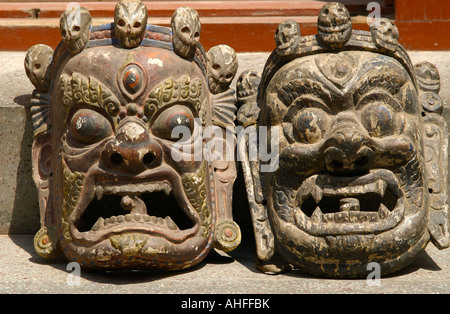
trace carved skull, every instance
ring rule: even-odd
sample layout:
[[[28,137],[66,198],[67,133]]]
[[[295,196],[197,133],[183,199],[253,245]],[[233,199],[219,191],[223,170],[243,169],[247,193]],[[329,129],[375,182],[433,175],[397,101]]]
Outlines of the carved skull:
[[[173,48],[176,53],[184,58],[192,58],[195,53],[196,48],[200,38],[201,26],[199,16],[197,11],[191,8],[187,7],[181,7],[176,9],[172,17],[171,22],[171,26],[173,31],[172,40],[173,44]]]
[[[285,20],[278,25],[275,35],[275,42],[277,46],[278,49],[286,49],[292,45],[294,40],[299,37],[300,37],[300,28],[299,24],[295,21],[291,20]]]
[[[28,49],[25,59],[24,65],[26,73],[28,77],[37,90],[41,92],[47,92],[50,86],[49,86],[51,78],[50,77],[50,67],[52,59],[53,53],[53,49],[46,45],[41,44],[37,44]]]
[[[67,49],[73,53],[78,53],[83,50],[89,38],[89,33],[92,21],[89,11],[84,8],[75,6],[68,9],[61,15],[60,22],[60,29],[64,44],[66,45]]]
[[[434,64],[424,61],[417,64],[415,64],[414,68],[417,79],[421,89],[432,92],[439,93],[440,89],[440,76],[438,70]]]
[[[346,7],[339,3],[335,2],[331,2],[324,5],[321,10],[318,17],[318,34],[323,43],[331,47],[339,47],[345,44],[346,40],[347,42],[350,37],[352,32],[352,24],[350,19],[350,15]]]
[[[226,45],[220,45],[212,47],[207,53],[208,63],[208,79],[211,91],[215,94],[222,92],[228,89],[232,81],[236,74],[238,67],[237,55],[234,50],[230,47]]]
[[[143,3],[139,0],[120,0],[115,7],[114,19],[116,36],[118,39],[122,47],[127,48],[135,48],[140,44],[145,34],[148,16],[147,9]]]
[[[442,100],[438,94],[440,89],[440,78],[439,73],[436,67],[432,64],[426,61],[414,65],[414,68],[417,80],[419,86],[420,92],[419,96],[423,107],[426,111],[441,114],[443,113],[444,108]]]
[[[383,48],[391,51],[395,51],[398,43],[399,34],[397,26],[393,22],[386,18],[380,18],[375,20],[370,27],[370,31],[372,32],[372,36],[374,40],[377,45]]]

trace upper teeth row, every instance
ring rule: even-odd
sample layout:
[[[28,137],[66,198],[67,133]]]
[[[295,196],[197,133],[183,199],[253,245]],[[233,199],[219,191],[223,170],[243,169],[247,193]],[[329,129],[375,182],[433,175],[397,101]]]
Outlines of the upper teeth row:
[[[374,193],[378,194],[383,198],[387,187],[386,181],[380,179],[375,182],[360,186],[331,187],[326,187],[322,188],[316,185],[313,186],[310,193],[317,205],[321,201],[324,195],[329,196],[337,195],[356,196],[361,194],[370,193]]]
[[[133,184],[112,186],[108,186],[102,187],[104,186],[98,185],[95,189],[95,193],[98,201],[102,198],[103,194],[136,194],[148,193],[158,191],[163,191],[168,196],[171,191],[171,187],[169,183],[165,182],[158,182],[154,183],[149,183]]]
[[[90,231],[96,231],[114,226],[118,224],[127,223],[149,223],[163,226],[168,228],[174,231],[180,231],[179,227],[176,224],[169,216],[164,217],[166,218],[151,216],[144,214],[128,214],[124,215],[112,216],[105,219],[101,217],[99,218]]]

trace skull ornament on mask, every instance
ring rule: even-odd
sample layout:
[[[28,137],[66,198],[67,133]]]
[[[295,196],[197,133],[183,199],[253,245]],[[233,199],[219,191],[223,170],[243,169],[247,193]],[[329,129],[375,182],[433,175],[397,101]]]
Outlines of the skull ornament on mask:
[[[38,44],[33,46],[28,50],[26,55],[24,64],[27,76],[32,83],[38,91],[42,92],[46,92],[48,91],[51,78],[50,75],[50,66],[52,61],[53,51],[54,50],[50,47],[42,44]]]
[[[179,55],[185,58],[192,58],[195,52],[195,50],[200,39],[201,25],[198,13],[197,11],[191,8],[187,7],[181,7],[176,9],[172,17],[171,22],[171,26],[174,32],[172,37],[173,47],[174,51]]]
[[[236,74],[238,66],[237,56],[234,50],[230,47],[226,45],[220,45],[211,48],[207,53],[208,63],[208,79],[210,86],[211,91],[215,94],[222,92],[228,89],[232,81]]]
[[[277,53],[283,55],[288,53],[295,48],[301,38],[300,33],[300,27],[296,21],[290,20],[285,20],[278,25],[275,35],[274,39],[277,46]]]
[[[138,46],[144,37],[146,29],[148,16],[147,9],[141,1],[137,0],[122,0],[117,3],[115,8],[114,21],[116,37],[117,37],[122,47],[127,48],[134,48]]]
[[[246,134],[259,133],[259,154],[255,161],[249,157],[256,147],[249,141],[240,147],[240,151],[257,245],[258,267],[266,273],[278,273],[293,266],[318,276],[333,277],[368,277],[368,263],[379,263],[381,274],[390,273],[409,265],[431,240],[440,250],[449,246],[448,198],[447,193],[448,129],[438,110],[424,103],[437,95],[437,89],[430,91],[426,86],[417,84],[417,72],[423,81],[436,83],[435,69],[427,65],[417,66],[415,72],[408,56],[401,46],[396,44],[395,49],[380,42],[377,32],[352,31],[338,3],[330,3],[322,7],[321,14],[335,15],[335,20],[319,17],[318,36],[304,36],[289,54],[272,53],[267,62],[258,87],[253,87],[259,94],[253,101],[247,99],[243,106],[260,108],[259,117],[250,125],[248,119],[239,122],[246,125]],[[261,148],[279,147],[275,159],[279,165],[269,171],[261,170],[269,162],[261,158]],[[396,43],[390,40],[384,40],[389,45]],[[335,37],[329,35],[338,30]]]
[[[67,49],[73,53],[78,53],[83,50],[89,38],[89,31],[91,26],[92,20],[90,14],[88,10],[84,8],[75,6],[66,10],[61,16],[60,21],[60,29],[64,44],[66,45]]]
[[[331,2],[324,5],[321,9],[319,13],[318,20],[318,30],[319,38],[323,44],[329,47],[339,47],[343,45],[350,37],[352,33],[352,25],[349,12],[345,6],[339,3]]]
[[[43,96],[33,93],[33,103],[40,105],[32,114],[37,127],[33,144],[33,177],[39,192],[42,227],[36,235],[34,246],[39,255],[50,259],[62,252],[69,260],[78,262],[83,268],[102,269],[158,269],[173,270],[182,269],[198,264],[214,247],[227,251],[234,249],[240,243],[240,231],[231,214],[231,194],[236,172],[234,160],[211,161],[198,151],[203,152],[203,146],[213,141],[226,141],[215,133],[215,138],[202,137],[202,129],[214,126],[225,135],[225,127],[234,128],[235,108],[234,90],[228,89],[222,95],[215,95],[208,89],[206,55],[201,45],[195,46],[196,59],[179,57],[172,49],[172,29],[153,25],[144,35],[124,37],[120,47],[113,45],[114,25],[92,26],[92,37],[78,54],[66,53],[64,45],[59,45],[50,66],[51,76],[49,92]],[[117,10],[130,13],[123,18],[125,25],[134,25],[128,17],[139,11],[147,11],[141,2],[126,6],[122,1]],[[28,64],[37,63],[39,58],[30,53]],[[144,31],[146,19],[138,18]],[[234,137],[226,143],[233,147]]]

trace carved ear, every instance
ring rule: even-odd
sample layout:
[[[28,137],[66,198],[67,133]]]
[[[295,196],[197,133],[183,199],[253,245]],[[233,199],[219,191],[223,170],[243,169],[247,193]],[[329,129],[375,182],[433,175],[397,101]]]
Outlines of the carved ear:
[[[238,152],[242,167],[247,192],[247,196],[251,213],[252,222],[255,236],[257,256],[260,260],[265,261],[269,260],[275,253],[274,236],[268,219],[268,215],[262,192],[261,175],[259,169],[260,164],[258,151],[256,123],[259,115],[259,108],[257,104],[257,95],[261,77],[257,71],[252,70],[248,70],[241,73],[236,84],[238,105],[237,122],[245,129],[238,133]]]
[[[256,126],[252,124],[239,134],[238,140],[239,158],[240,158],[247,192],[247,196],[251,213],[252,222],[255,236],[257,257],[263,261],[267,261],[274,255],[275,249],[273,232],[271,228],[266,207],[262,191],[261,176],[259,169],[259,163]]]
[[[221,135],[212,139],[207,145],[213,144],[215,156],[220,157],[211,161],[211,165],[214,185],[214,190],[215,208],[217,215],[216,229],[214,233],[214,247],[225,252],[231,251],[238,247],[241,241],[241,231],[239,226],[233,221],[232,208],[232,202],[233,186],[237,175],[234,155],[235,149],[235,136],[232,132],[226,131],[218,127],[215,129],[221,133]],[[221,156],[216,155],[221,150]]]
[[[426,61],[414,65],[414,70],[418,85],[419,98],[424,112],[424,139],[426,167],[429,195],[429,216],[428,229],[431,235],[431,239],[435,246],[441,249],[448,247],[450,243],[449,224],[448,217],[449,213],[448,202],[448,131],[446,122],[441,115],[443,111],[443,106],[442,101],[438,94],[440,89],[440,77],[439,72],[435,65]]]
[[[234,121],[236,117],[236,102],[235,91],[231,88],[221,93],[213,95],[212,121],[213,127],[205,129],[206,133],[208,129],[213,131],[212,138],[205,146],[214,156],[210,162],[213,176],[215,207],[217,215],[216,229],[214,233],[214,247],[223,251],[228,252],[233,250],[241,243],[241,234],[240,227],[233,221],[232,208],[232,201],[233,187],[237,174],[236,170],[235,155],[236,144],[235,127]]]
[[[51,199],[50,180],[52,176],[51,157],[51,140],[50,133],[46,132],[42,132],[35,136],[32,148],[32,165],[33,179],[37,188],[39,203],[41,228],[36,234],[34,238],[34,247],[36,252],[42,257],[48,259],[52,259],[59,255],[62,251],[60,246],[59,237],[54,224]]]
[[[424,141],[426,166],[428,182],[429,196],[429,216],[428,229],[430,233],[432,242],[437,248],[441,249],[449,247],[450,242],[449,223],[448,219],[449,215],[448,192],[448,129],[445,120],[439,114],[428,113],[424,119],[425,125],[425,132]]]
[[[49,201],[50,188],[49,190],[49,182],[52,175],[51,164],[51,152],[50,133],[45,132],[36,136],[33,141],[32,150],[32,173],[33,179],[38,191],[39,204],[41,221],[41,226],[48,225],[48,218],[46,219],[51,211],[51,204]]]

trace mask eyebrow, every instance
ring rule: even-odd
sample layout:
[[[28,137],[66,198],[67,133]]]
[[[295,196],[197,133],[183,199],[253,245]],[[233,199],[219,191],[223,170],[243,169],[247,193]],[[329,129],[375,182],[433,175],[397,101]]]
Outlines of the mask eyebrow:
[[[202,118],[202,123],[207,110],[203,102],[204,96],[202,93],[202,82],[200,79],[196,78],[191,79],[188,75],[185,75],[176,80],[170,77],[152,89],[144,104],[144,111],[150,120],[153,115],[160,109],[167,106],[179,103],[188,103],[197,111]]]
[[[381,89],[393,96],[397,94],[406,81],[406,79],[402,76],[385,69],[381,69],[376,73],[368,76],[360,81],[357,86],[354,93],[354,102],[355,104],[366,94],[370,92],[375,89]]]
[[[65,118],[66,118],[72,107],[79,104],[86,104],[91,106],[100,107],[106,110],[110,114],[113,119],[118,115],[121,106],[120,102],[114,94],[103,84],[91,76],[87,77],[79,73],[75,72],[70,76],[66,74],[62,74],[59,81],[59,85],[62,93],[62,101],[65,111]]]
[[[362,107],[369,103],[371,103],[377,101],[382,102],[389,105],[395,111],[402,111],[405,109],[404,108],[401,102],[400,102],[391,95],[384,90],[382,89],[377,88],[373,90],[372,90],[361,97],[360,97],[358,101],[355,105],[356,110],[357,109]]]
[[[307,94],[312,95],[322,100],[326,104],[331,103],[331,97],[329,92],[325,90],[321,83],[304,78],[289,81],[287,84],[277,86],[278,91],[277,93],[280,100],[287,106],[291,105],[296,99]]]

